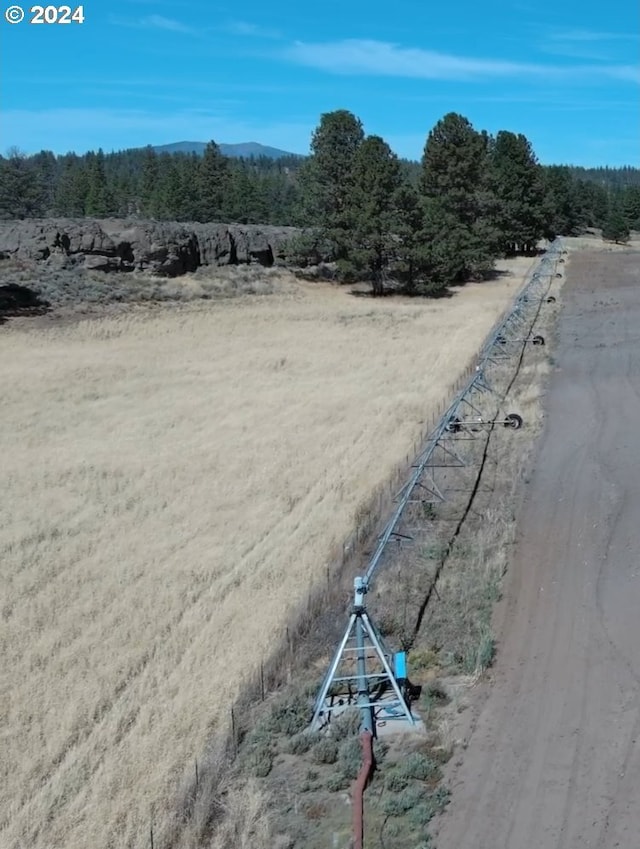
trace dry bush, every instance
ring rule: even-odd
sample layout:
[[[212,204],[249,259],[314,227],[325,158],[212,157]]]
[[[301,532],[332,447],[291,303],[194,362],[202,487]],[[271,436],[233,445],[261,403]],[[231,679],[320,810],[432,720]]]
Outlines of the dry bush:
[[[231,849],[263,849],[272,845],[271,820],[265,795],[256,781],[250,779],[242,786],[237,786],[227,798],[222,825],[210,842],[203,847],[201,843],[196,843],[191,846],[183,842],[184,849]]]
[[[193,273],[174,278],[165,278],[142,272],[112,273],[85,270],[82,266],[63,267],[34,261],[9,259],[0,262],[0,280],[1,284],[14,283],[33,289],[53,307],[82,310],[115,305],[185,303],[202,300],[216,300],[259,295],[270,295],[276,292],[290,292],[298,285],[292,271],[277,267],[267,268],[257,265],[202,267]]]

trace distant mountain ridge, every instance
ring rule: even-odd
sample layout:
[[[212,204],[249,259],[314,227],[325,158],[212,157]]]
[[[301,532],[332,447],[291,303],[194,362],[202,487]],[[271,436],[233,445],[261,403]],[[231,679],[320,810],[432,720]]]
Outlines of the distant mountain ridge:
[[[243,143],[231,144],[219,143],[218,147],[223,155],[234,158],[251,158],[266,157],[272,159],[279,159],[284,157],[301,156],[300,154],[296,154],[255,142],[245,142]],[[152,147],[157,153],[195,153],[202,156],[207,143],[196,141],[183,141]]]

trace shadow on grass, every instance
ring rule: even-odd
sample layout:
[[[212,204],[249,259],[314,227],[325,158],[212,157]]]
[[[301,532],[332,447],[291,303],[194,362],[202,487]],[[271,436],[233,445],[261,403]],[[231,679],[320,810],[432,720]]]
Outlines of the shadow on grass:
[[[433,300],[440,299],[447,299],[453,297],[455,293],[448,288],[442,290],[438,290],[431,292],[408,292],[400,288],[396,289],[390,288],[385,289],[380,293],[375,293],[370,289],[353,289],[349,290],[349,294],[355,297],[377,299],[388,297],[401,297],[409,299],[413,299],[420,298]]]
[[[50,311],[50,304],[45,300],[41,299],[37,293],[27,287],[11,283],[4,285],[0,285],[0,324],[5,323],[7,319],[13,317],[42,315]]]

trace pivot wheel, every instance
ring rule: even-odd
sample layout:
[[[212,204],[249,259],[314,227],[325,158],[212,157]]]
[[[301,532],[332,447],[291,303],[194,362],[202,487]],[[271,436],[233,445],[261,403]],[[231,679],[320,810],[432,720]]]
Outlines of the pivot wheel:
[[[538,346],[543,346],[545,345],[545,341],[544,337],[540,335],[536,335],[531,340],[533,345]]]
[[[459,417],[455,417],[450,419],[446,426],[446,430],[451,433],[457,433],[462,430],[461,421]]]
[[[511,413],[505,416],[504,427],[514,429],[520,429],[523,424],[523,420],[521,416],[515,413]]]
[[[550,296],[546,298],[546,303],[551,304],[556,303],[556,297],[554,296]]]

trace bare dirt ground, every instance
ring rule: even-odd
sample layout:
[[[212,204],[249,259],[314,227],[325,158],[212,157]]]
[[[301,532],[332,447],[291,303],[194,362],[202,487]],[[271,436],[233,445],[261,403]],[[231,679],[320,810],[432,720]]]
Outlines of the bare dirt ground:
[[[553,374],[547,401],[548,418],[520,516],[518,540],[502,603],[497,611],[498,657],[491,681],[486,682],[463,717],[468,737],[466,749],[452,765],[449,778],[453,802],[435,827],[437,849],[636,849],[640,842],[640,570],[640,540],[637,430],[640,412],[640,250],[597,251],[584,244],[570,259]]]
[[[166,848],[180,794],[215,731],[225,728],[242,683],[283,639],[287,622],[296,615],[318,581],[326,581],[326,564],[358,522],[361,510],[413,452],[428,423],[520,285],[531,259],[502,266],[511,273],[436,301],[354,298],[343,289],[320,284],[283,284],[267,296],[123,313],[57,324],[6,323],[0,336],[0,490],[3,496],[3,521],[0,527],[0,799],[0,845],[9,849],[148,848],[153,824],[156,847]]]

